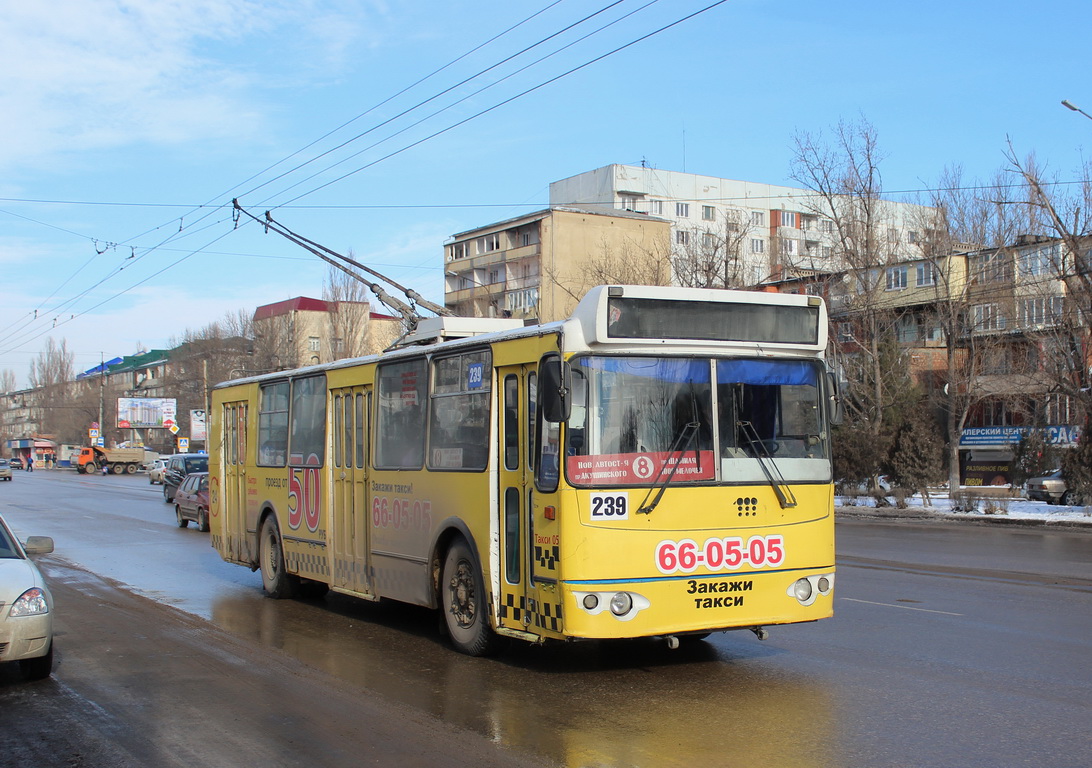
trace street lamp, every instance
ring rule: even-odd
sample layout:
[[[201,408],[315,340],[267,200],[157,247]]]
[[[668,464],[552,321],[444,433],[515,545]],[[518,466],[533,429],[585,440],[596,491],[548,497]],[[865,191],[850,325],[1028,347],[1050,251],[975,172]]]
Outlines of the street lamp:
[[[1092,115],[1090,115],[1068,100],[1064,98],[1060,103],[1068,109],[1079,113],[1083,115],[1087,118],[1092,119]]]

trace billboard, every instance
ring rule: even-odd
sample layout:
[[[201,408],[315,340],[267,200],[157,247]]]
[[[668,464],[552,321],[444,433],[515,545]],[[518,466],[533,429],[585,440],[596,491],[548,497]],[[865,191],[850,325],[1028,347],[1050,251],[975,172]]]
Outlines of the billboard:
[[[203,410],[190,410],[190,439],[196,441],[206,441],[206,412]]]
[[[118,398],[118,411],[117,426],[124,429],[135,428],[168,428],[176,422],[176,398]]]

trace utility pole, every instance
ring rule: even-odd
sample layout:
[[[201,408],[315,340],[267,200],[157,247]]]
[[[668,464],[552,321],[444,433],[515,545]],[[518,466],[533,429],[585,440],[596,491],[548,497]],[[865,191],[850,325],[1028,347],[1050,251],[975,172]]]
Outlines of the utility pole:
[[[104,352],[100,352],[100,395],[98,423],[99,425],[99,434],[100,438],[103,442],[103,447],[105,447],[104,407],[105,393],[105,380],[106,374],[104,358]]]

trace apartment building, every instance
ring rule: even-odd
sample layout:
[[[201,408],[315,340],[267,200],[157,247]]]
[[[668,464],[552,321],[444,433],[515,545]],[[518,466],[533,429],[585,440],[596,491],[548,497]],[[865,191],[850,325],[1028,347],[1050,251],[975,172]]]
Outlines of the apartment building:
[[[810,190],[636,166],[613,164],[550,184],[550,206],[574,205],[594,210],[632,211],[670,221],[674,282],[716,287],[751,287],[796,276],[845,270],[840,245],[859,233],[839,231],[829,204]],[[892,263],[921,257],[931,209],[906,203],[875,201],[872,224],[874,247],[882,252],[882,263]],[[692,267],[712,261],[733,265],[712,282],[712,272],[694,274]],[[843,228],[850,220],[851,200],[835,201]]]
[[[934,259],[925,258],[826,275],[782,280],[771,286],[783,292],[823,294],[828,302],[832,327],[831,339],[842,356],[866,353],[865,346],[878,326],[870,322],[878,313],[885,316],[881,326],[902,346],[910,375],[926,394],[931,393],[938,403],[952,403],[956,398],[970,406],[959,441],[961,483],[968,485],[1007,484],[1011,479],[1015,445],[1032,429],[1041,430],[1048,443],[1060,448],[1075,446],[1086,421],[1087,389],[1092,373],[1092,349],[1088,318],[1090,300],[1087,277],[1092,259],[1087,243],[1077,255],[1059,238],[1023,236],[1010,245],[997,248],[964,248]],[[948,381],[949,352],[953,357],[956,379]]]
[[[401,333],[401,320],[388,315],[372,312],[368,302],[330,301],[305,297],[295,298],[260,306],[255,311],[253,318],[255,338],[254,345],[255,366],[266,369],[287,369],[380,352]]]
[[[587,290],[595,284],[595,265],[610,265],[652,278],[653,284],[663,284],[668,280],[667,257],[670,247],[670,224],[666,220],[630,211],[555,207],[455,234],[445,246],[445,305],[457,314],[469,317],[506,317],[547,322],[565,318]]]

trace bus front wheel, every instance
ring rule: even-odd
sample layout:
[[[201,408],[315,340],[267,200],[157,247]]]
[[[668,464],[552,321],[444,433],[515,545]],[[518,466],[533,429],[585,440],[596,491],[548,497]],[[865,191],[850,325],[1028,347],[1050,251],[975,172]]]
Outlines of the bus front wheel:
[[[442,573],[441,589],[442,607],[445,625],[450,639],[458,650],[471,656],[485,656],[497,651],[500,639],[491,629],[486,611],[487,603],[482,577],[467,543],[461,538],[454,542],[447,552]]]
[[[298,578],[287,572],[281,537],[276,519],[273,515],[269,515],[262,524],[260,539],[260,567],[264,590],[269,597],[276,599],[294,598],[297,592]]]

